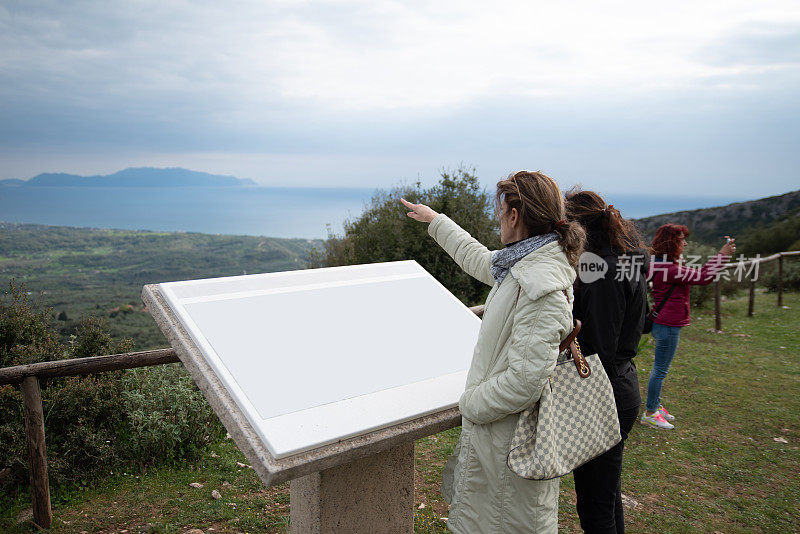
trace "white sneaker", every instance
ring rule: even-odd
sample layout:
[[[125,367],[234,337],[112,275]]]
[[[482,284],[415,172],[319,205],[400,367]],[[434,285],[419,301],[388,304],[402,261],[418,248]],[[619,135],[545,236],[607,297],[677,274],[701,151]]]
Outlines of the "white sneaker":
[[[662,416],[660,412],[656,411],[651,415],[647,415],[647,412],[643,413],[640,422],[642,425],[647,426],[652,428],[669,429],[673,429],[675,426],[671,424]]]
[[[657,410],[663,417],[666,421],[671,421],[675,420],[675,416],[671,415],[663,406],[664,405],[659,405],[658,410]]]

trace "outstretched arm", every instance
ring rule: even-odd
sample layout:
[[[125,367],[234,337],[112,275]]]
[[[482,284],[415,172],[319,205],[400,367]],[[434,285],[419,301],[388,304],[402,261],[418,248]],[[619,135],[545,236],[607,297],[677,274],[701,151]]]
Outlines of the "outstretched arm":
[[[729,239],[728,242],[724,245],[716,255],[711,258],[700,268],[694,268],[676,264],[669,265],[664,274],[664,279],[667,283],[683,285],[707,285],[715,281],[718,273],[723,269],[725,265],[732,257],[736,250],[735,243],[735,239]]]
[[[495,281],[490,272],[491,260],[492,253],[483,245],[444,214],[439,214],[424,204],[413,204],[401,198],[404,205],[411,210],[407,216],[419,221],[430,223],[428,232],[437,242],[456,262],[467,274],[490,286],[494,285]]]

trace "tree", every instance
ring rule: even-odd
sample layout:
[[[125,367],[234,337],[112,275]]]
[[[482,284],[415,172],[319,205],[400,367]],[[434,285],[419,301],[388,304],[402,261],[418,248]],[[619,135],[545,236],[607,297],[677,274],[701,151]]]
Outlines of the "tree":
[[[466,304],[473,305],[482,301],[488,291],[486,286],[463,272],[449,256],[427,234],[428,226],[406,217],[407,210],[400,202],[401,197],[415,203],[425,203],[436,211],[447,215],[479,241],[491,249],[501,248],[498,224],[494,212],[494,201],[492,196],[480,187],[474,170],[461,167],[454,172],[442,171],[439,183],[428,189],[422,189],[418,181],[414,186],[400,185],[387,190],[378,190],[363,213],[357,219],[344,221],[344,235],[340,236],[330,233],[322,248],[310,251],[309,263],[312,268],[414,259]]]

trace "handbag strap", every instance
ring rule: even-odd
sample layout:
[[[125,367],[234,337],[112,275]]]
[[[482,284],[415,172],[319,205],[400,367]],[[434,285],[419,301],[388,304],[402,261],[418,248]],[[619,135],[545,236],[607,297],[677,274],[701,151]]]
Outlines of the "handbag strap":
[[[559,346],[559,354],[568,348],[569,349],[579,375],[582,378],[587,378],[592,373],[588,363],[583,355],[577,340],[577,336],[582,326],[581,321],[576,319],[575,322],[575,326],[568,336],[563,340]],[[566,290],[562,291],[569,304],[569,299]]]
[[[651,318],[658,318],[659,313],[666,303],[676,286],[676,284],[671,284],[669,289],[657,307],[653,310],[652,310],[650,314]]]
[[[580,330],[582,325],[580,320],[575,320],[575,326],[568,336],[560,343],[559,348],[559,352],[562,352],[570,346],[576,339],[577,335]]]

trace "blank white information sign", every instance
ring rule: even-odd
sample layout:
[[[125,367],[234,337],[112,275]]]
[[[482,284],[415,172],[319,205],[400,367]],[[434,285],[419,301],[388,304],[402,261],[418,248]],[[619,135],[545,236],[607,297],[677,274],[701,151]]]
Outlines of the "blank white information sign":
[[[162,294],[202,354],[273,456],[277,459],[456,406],[463,390],[481,320],[414,261],[395,262],[166,283],[158,285]]]

